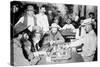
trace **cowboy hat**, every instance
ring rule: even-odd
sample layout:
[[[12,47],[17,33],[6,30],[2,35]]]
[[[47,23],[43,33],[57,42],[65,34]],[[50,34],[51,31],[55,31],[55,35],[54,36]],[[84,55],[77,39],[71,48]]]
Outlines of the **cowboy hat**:
[[[18,34],[26,29],[29,29],[27,28],[31,26],[28,26],[23,23],[18,23],[18,24],[14,26],[14,32],[15,30],[14,36]]]
[[[52,23],[50,27],[48,28],[59,28],[59,27],[56,23]]]
[[[35,11],[33,6],[32,5],[28,5],[26,11]]]

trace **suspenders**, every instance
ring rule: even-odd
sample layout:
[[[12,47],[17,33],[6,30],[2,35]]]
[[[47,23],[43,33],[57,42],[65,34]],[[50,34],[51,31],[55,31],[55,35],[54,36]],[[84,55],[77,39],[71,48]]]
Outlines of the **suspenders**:
[[[81,26],[79,29],[79,36],[81,36]]]
[[[26,14],[24,17],[24,23],[27,27],[28,17]],[[34,22],[34,26],[36,26],[37,25],[36,21],[36,17],[34,16],[33,15]]]

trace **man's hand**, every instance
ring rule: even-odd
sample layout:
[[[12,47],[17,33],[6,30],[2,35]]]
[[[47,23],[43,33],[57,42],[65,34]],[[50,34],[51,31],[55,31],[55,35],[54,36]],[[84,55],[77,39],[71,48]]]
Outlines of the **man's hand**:
[[[67,43],[66,46],[67,49],[70,48],[70,47]]]
[[[50,41],[50,45],[54,44],[56,42],[52,40]]]
[[[32,60],[34,57],[33,53],[30,53],[28,57],[28,59]]]
[[[62,28],[58,29],[61,30],[65,30]]]

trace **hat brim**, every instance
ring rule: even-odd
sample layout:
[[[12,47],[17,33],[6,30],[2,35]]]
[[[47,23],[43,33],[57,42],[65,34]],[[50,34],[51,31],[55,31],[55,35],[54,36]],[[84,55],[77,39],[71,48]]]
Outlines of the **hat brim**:
[[[60,28],[58,27],[54,27],[50,26],[49,28],[51,29],[52,28]]]
[[[26,9],[25,11],[36,11],[34,10],[30,10]]]
[[[30,26],[18,25],[20,26],[15,26],[14,29],[15,31],[14,36],[25,30],[29,28]]]

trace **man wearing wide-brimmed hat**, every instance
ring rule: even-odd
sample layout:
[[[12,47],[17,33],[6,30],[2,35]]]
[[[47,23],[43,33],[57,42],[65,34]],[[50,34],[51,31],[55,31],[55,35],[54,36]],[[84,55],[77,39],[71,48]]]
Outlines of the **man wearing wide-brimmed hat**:
[[[34,12],[35,11],[33,6],[32,5],[28,5],[26,10],[26,14],[20,18],[18,22],[16,23],[14,27],[16,32],[16,29],[19,30],[23,27],[20,26],[24,26],[25,28],[25,26],[29,28],[27,29],[30,31],[32,31],[32,27],[36,25],[36,18]],[[30,27],[28,27],[28,26],[29,26]]]
[[[57,44],[64,43],[65,40],[64,39],[60,32],[59,33],[58,28],[59,28],[56,23],[52,23],[51,27],[49,28],[51,29],[48,34],[50,34],[48,36],[44,38],[44,40],[43,45],[47,45],[49,42],[52,46],[52,44]]]
[[[82,52],[80,53],[84,61],[85,62],[89,62],[93,61],[94,55],[96,51],[97,45],[97,37],[95,33],[91,24],[87,24],[85,25],[85,29],[86,35],[85,36],[80,38],[76,41],[75,42],[71,42],[71,44],[69,46],[73,48],[74,46],[74,48],[80,46],[82,46]],[[83,46],[81,45],[84,44]]]

